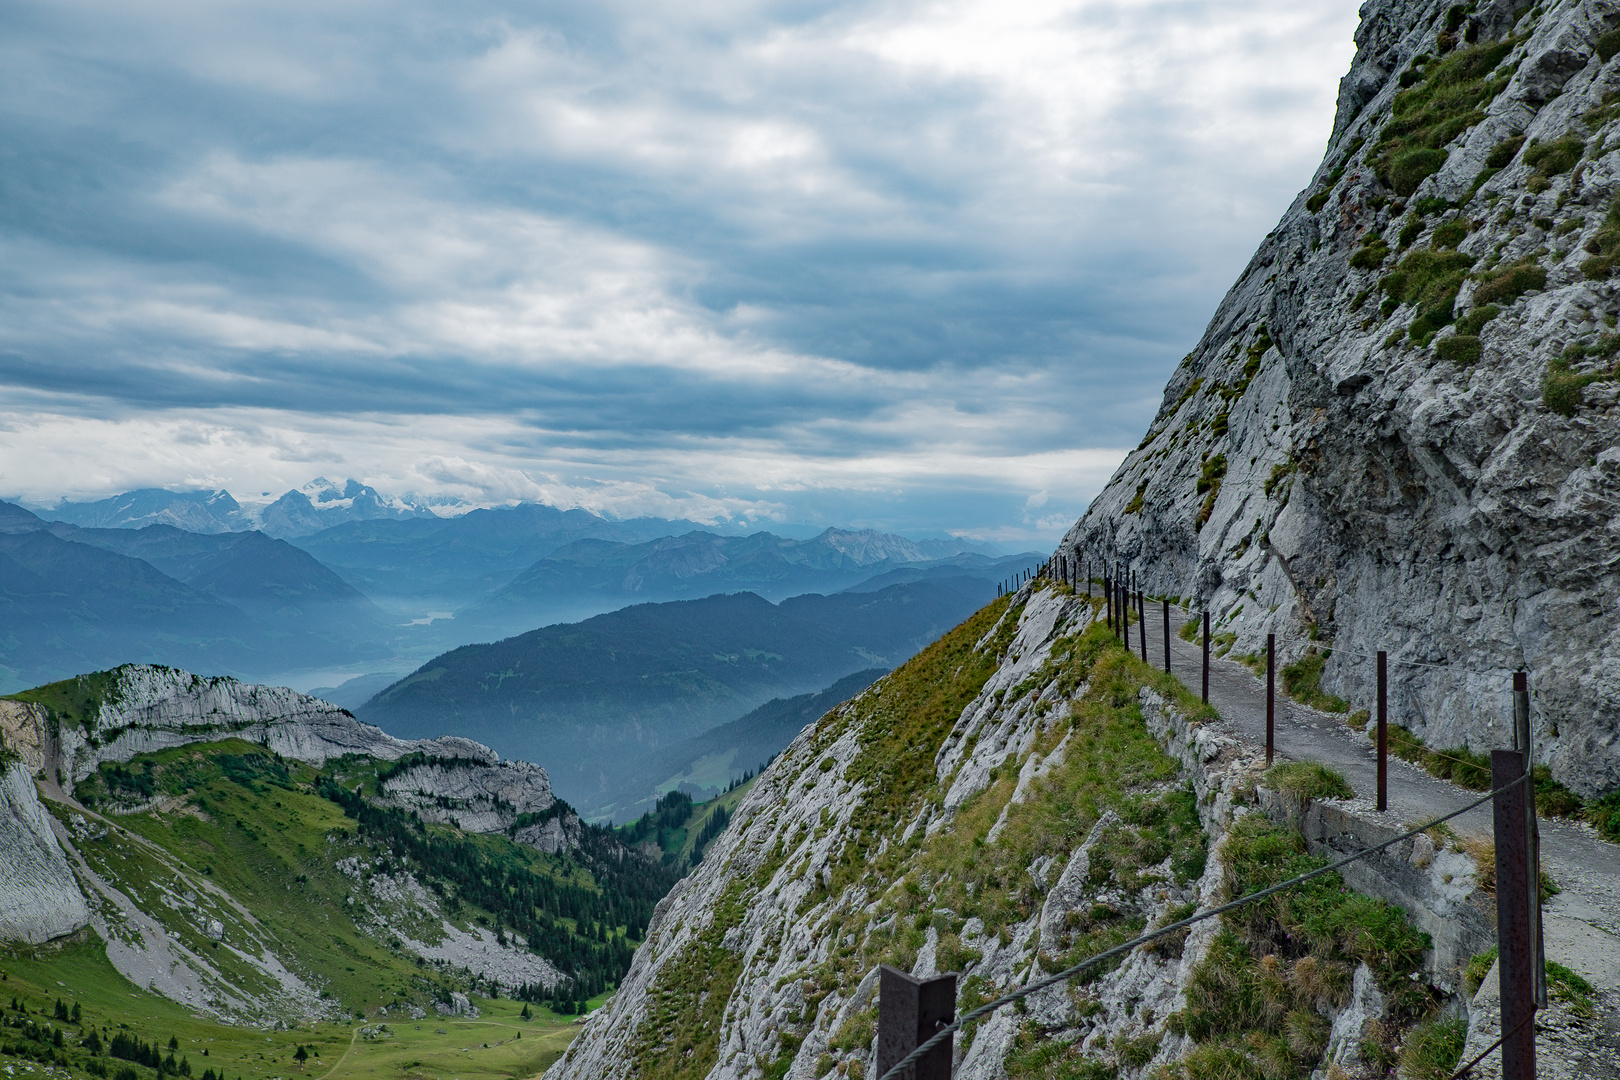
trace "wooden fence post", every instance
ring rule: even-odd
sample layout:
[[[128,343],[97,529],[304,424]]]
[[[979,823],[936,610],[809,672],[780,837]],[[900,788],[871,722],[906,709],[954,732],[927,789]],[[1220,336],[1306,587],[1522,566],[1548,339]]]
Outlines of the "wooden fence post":
[[[888,965],[880,965],[879,1024],[877,1057],[874,1075],[879,1078],[923,1042],[955,1019],[956,974],[945,974],[921,980]],[[948,1037],[899,1075],[906,1080],[950,1080],[953,1038]]]
[[[1531,918],[1532,890],[1540,891],[1530,875],[1525,783],[1513,783],[1523,777],[1527,763],[1521,750],[1492,750],[1492,788],[1513,784],[1493,798],[1495,845],[1498,960],[1503,1042],[1501,1050],[1503,1080],[1534,1080],[1536,1073],[1534,1017],[1536,1003]]]

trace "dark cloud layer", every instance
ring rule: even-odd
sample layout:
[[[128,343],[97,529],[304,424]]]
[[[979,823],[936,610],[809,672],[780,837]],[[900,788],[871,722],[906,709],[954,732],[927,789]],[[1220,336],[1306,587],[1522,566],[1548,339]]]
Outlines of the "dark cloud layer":
[[[223,483],[237,490],[293,486],[321,471],[485,502],[544,493],[620,512],[732,513],[1042,537],[1078,511],[1147,422],[1164,379],[1253,245],[1314,167],[1355,13],[1349,4],[1305,12],[1286,2],[997,4],[882,4],[10,4],[0,16],[0,489],[37,498],[149,484]]]

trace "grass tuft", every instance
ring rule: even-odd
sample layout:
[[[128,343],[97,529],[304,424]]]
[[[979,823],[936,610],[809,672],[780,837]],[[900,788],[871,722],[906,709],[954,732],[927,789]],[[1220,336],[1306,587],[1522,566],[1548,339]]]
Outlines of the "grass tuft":
[[[1326,798],[1354,799],[1354,792],[1342,774],[1331,768],[1317,762],[1291,762],[1275,766],[1266,773],[1266,779],[1273,789],[1305,801],[1313,801]]]

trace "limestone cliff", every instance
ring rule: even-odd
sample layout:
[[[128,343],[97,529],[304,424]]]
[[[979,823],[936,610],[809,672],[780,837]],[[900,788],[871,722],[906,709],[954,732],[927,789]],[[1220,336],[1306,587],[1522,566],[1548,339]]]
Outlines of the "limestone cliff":
[[[41,804],[28,766],[13,760],[0,773],[0,853],[5,854],[5,872],[0,875],[0,940],[39,944],[65,936],[89,924],[89,912],[70,867],[52,829],[49,815]]]
[[[1219,306],[1203,337],[1174,373],[1147,434],[1057,550],[1100,574],[1102,566],[1127,566],[1149,591],[1188,597],[1247,653],[1275,631],[1285,661],[1318,640],[1333,647],[1323,685],[1360,705],[1370,702],[1376,650],[1389,650],[1395,716],[1435,746],[1466,745],[1477,752],[1505,744],[1510,672],[1528,668],[1536,704],[1538,754],[1559,780],[1590,797],[1620,785],[1620,412],[1617,408],[1620,296],[1612,271],[1620,253],[1620,8],[1613,0],[1565,0],[1531,8],[1525,0],[1368,0],[1323,163]]]

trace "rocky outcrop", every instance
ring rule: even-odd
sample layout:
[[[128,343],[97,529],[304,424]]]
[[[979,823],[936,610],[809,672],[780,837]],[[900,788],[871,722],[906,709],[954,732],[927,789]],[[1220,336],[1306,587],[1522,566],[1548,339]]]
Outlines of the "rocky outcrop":
[[[1323,163],[1224,299],[1201,340],[1172,375],[1153,425],[1056,552],[1096,573],[1125,566],[1148,591],[1187,597],[1246,653],[1275,631],[1285,661],[1317,643],[1333,646],[1323,677],[1327,689],[1363,705],[1372,696],[1374,652],[1389,651],[1395,716],[1433,745],[1485,750],[1507,739],[1509,673],[1530,670],[1540,758],[1559,780],[1588,796],[1620,788],[1620,411],[1617,407],[1620,289],[1610,270],[1620,257],[1620,56],[1607,34],[1620,25],[1614,0],[1577,0],[1533,9],[1523,0],[1484,1],[1469,9],[1413,0],[1372,0],[1363,7],[1356,59],[1340,86],[1338,113]]]
[[[239,737],[284,757],[319,765],[351,754],[390,762],[410,758],[412,763],[385,779],[383,804],[414,810],[427,821],[455,825],[470,832],[501,832],[519,823],[520,816],[548,812],[556,803],[545,769],[529,762],[503,761],[487,746],[455,735],[423,740],[399,740],[330,703],[286,688],[247,684],[228,677],[204,677],[166,667],[127,665],[113,671],[98,703],[82,717],[64,718],[40,703],[0,699],[0,735],[28,766],[68,792],[105,762],[126,762],[137,755],[182,745]],[[559,812],[557,823],[526,824],[535,847],[555,853],[578,839],[579,822],[571,812]]]
[[[77,931],[90,924],[89,911],[36,790],[30,766],[13,760],[0,773],[0,850],[5,860],[5,872],[0,875],[0,941],[16,941],[38,945]]]
[[[523,815],[540,814],[556,804],[545,769],[527,762],[481,763],[452,758],[430,759],[384,779],[382,804],[411,808],[430,823],[451,824],[468,831],[481,833],[505,831]]]

